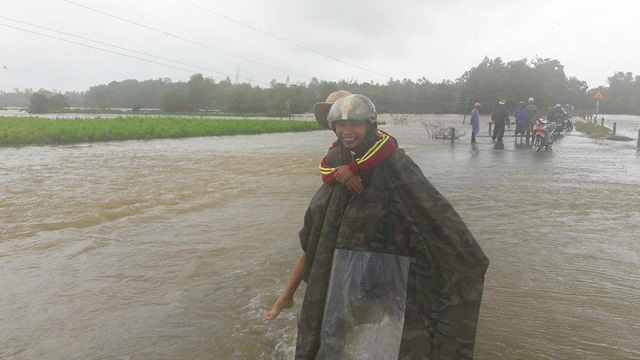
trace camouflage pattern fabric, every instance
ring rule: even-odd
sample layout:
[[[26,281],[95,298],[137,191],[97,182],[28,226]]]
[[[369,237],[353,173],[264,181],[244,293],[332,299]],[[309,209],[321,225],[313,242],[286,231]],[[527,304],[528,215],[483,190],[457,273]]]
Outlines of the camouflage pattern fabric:
[[[364,96],[359,94],[352,94],[336,100],[330,109],[327,118],[329,128],[333,129],[333,122],[344,120],[367,121],[374,123],[377,118],[377,112],[374,105],[371,100]]]
[[[536,122],[536,118],[538,110],[537,106],[531,103],[526,106],[527,120],[528,124],[532,127],[535,126]]]
[[[374,169],[363,194],[354,196],[343,184],[323,184],[313,198],[305,215],[304,226],[300,233],[301,244],[306,254],[304,279],[308,284],[299,318],[296,359],[314,359],[319,349],[321,330],[334,250],[338,248],[405,255],[412,258],[409,273],[405,319],[398,359],[472,359],[485,273],[489,262],[465,224],[449,203],[426,179],[419,168],[402,150],[398,151]],[[341,146],[329,151],[329,162],[335,167],[352,161],[350,152]]]

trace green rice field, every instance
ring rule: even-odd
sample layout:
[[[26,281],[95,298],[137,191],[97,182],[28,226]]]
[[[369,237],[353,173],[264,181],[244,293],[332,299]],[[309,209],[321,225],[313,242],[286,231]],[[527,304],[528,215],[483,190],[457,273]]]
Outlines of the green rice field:
[[[122,114],[145,115],[158,115],[167,116],[171,115],[184,116],[213,117],[228,117],[230,116],[235,118],[240,117],[266,117],[267,113],[239,113],[204,111],[191,112],[189,111],[175,111],[177,112],[154,110],[131,110],[109,109],[95,109],[79,108],[77,109],[65,109],[60,113],[89,114],[116,114],[114,115]]]
[[[0,117],[0,146],[44,145],[143,139],[153,139],[254,134],[284,132],[297,132],[318,130],[322,129],[315,122],[242,119],[187,119],[165,118],[127,118],[121,117],[113,119],[48,119],[32,117]]]

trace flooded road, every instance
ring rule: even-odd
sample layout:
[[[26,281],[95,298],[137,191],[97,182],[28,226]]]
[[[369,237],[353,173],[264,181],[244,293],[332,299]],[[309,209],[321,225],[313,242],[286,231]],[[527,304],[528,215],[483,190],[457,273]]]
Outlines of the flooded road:
[[[640,116],[634,115],[605,115],[598,116],[599,121],[598,124],[601,124],[601,118],[605,117],[605,124],[608,128],[612,129],[614,121],[617,125],[617,134],[620,135],[629,137],[633,139],[638,139],[638,130],[640,127]]]
[[[321,181],[316,166],[334,136],[327,132],[100,143],[70,146],[5,148],[0,151],[0,358],[120,358],[285,359],[293,357],[299,303],[272,323],[261,320],[281,290],[300,251],[297,234],[307,205]],[[435,185],[450,200],[468,224],[491,261],[487,276],[476,345],[476,359],[640,359],[640,191],[640,157],[631,143],[596,142],[574,133],[561,139],[550,152],[534,153],[507,141],[501,150],[484,137],[473,148],[466,138],[453,145],[425,140],[425,131],[418,125],[385,125]]]

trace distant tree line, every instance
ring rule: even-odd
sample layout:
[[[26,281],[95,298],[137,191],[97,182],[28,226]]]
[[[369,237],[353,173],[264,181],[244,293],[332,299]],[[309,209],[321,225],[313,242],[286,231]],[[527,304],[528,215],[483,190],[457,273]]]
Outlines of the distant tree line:
[[[40,91],[32,94],[29,99],[29,104],[28,111],[32,113],[46,113],[59,112],[69,107],[68,98],[64,95],[59,93],[55,93],[49,92],[45,90]]]
[[[134,80],[114,81],[107,84],[94,86],[83,92],[69,92],[62,94],[40,90],[36,92],[28,89],[6,93],[0,91],[0,106],[28,107],[33,111],[58,111],[60,105],[65,105],[60,96],[66,100],[66,106],[94,108],[121,108],[132,109],[151,108],[177,112],[182,111],[215,110],[234,113],[262,113],[277,115],[285,112],[300,113],[309,112],[315,102],[324,100],[330,92],[340,89],[368,95],[381,113],[464,113],[469,111],[475,102],[483,103],[483,111],[488,113],[499,99],[506,99],[508,108],[514,110],[519,101],[534,97],[539,107],[544,108],[560,103],[573,105],[580,111],[587,113],[595,110],[595,102],[592,97],[598,89],[604,93],[605,100],[601,102],[601,113],[623,113],[640,114],[640,77],[629,73],[617,72],[608,79],[608,87],[589,89],[587,83],[574,77],[566,77],[563,65],[556,59],[538,58],[503,62],[501,58],[490,59],[485,57],[481,62],[454,81],[431,82],[425,78],[396,80],[391,79],[384,83],[348,81],[321,81],[315,78],[307,83],[280,83],[273,80],[267,89],[245,83],[234,83],[229,79],[217,82],[200,74],[193,75],[187,82],[172,82],[169,78],[143,81]]]
[[[600,101],[600,113],[625,114],[633,114],[640,115],[640,75],[635,76],[630,72],[617,72],[607,80],[609,86],[590,90],[588,95],[593,96],[598,89],[602,92],[604,99]]]

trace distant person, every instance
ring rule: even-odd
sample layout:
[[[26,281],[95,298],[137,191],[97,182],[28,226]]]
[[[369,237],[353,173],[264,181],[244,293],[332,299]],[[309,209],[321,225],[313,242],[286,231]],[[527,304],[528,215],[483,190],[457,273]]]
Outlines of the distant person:
[[[514,134],[517,143],[517,136],[520,135],[520,143],[523,144],[523,137],[525,133],[527,118],[527,112],[525,106],[526,105],[524,101],[520,101],[518,109],[514,113],[516,125],[515,133]]]
[[[551,121],[555,122],[557,127],[556,130],[560,132],[566,129],[566,112],[562,104],[556,104],[549,112],[547,118],[550,122]]]
[[[504,135],[505,128],[505,124],[510,121],[509,112],[505,105],[506,100],[502,99],[494,109],[492,113],[491,118],[494,124],[494,128],[492,138],[493,142],[496,140],[501,143]]]
[[[534,136],[533,128],[536,124],[536,120],[538,109],[534,102],[535,101],[533,97],[528,99],[528,105],[525,107],[527,114],[526,132],[525,135],[527,144],[531,135],[532,141]]]
[[[553,121],[557,121],[557,119],[565,115],[565,112],[561,104],[556,104],[549,112],[547,118],[548,120]]]
[[[474,105],[474,109],[471,111],[471,115],[470,124],[472,128],[471,138],[471,142],[472,144],[477,142],[476,140],[476,136],[479,132],[479,109],[481,108],[481,104],[477,101]]]

